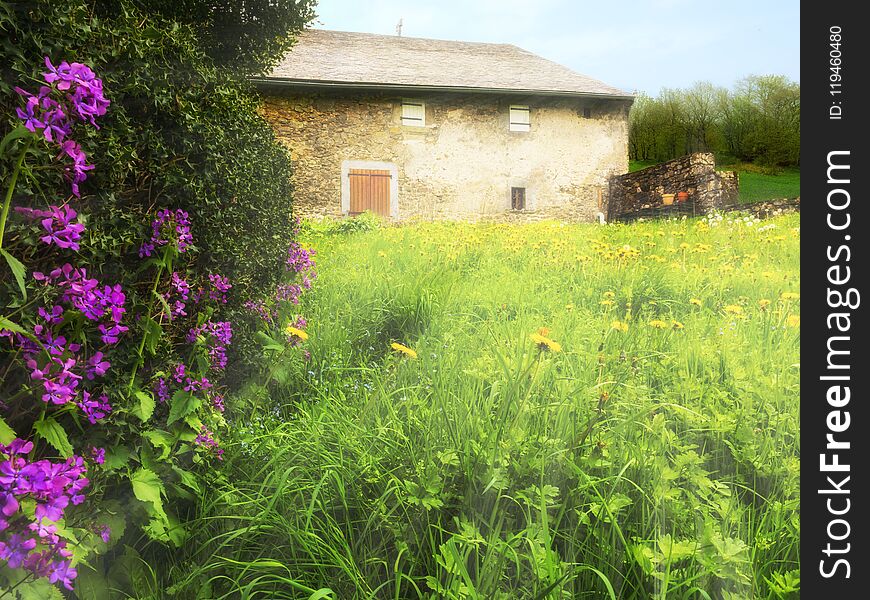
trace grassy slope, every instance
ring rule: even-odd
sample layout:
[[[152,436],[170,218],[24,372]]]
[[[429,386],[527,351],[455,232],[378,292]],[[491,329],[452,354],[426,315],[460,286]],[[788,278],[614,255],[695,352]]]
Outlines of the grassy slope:
[[[254,384],[248,392],[258,410],[244,436],[248,457],[228,450],[227,484],[207,491],[204,511],[211,515],[188,544],[193,563],[206,557],[200,579],[236,567],[235,577],[272,598],[296,598],[300,589],[332,588],[338,598],[600,599],[699,598],[693,587],[718,598],[773,598],[771,579],[798,569],[799,385],[799,302],[781,294],[799,290],[799,216],[772,220],[773,228],[724,223],[711,229],[696,221],[600,226],[547,223],[519,226],[438,223],[338,236],[307,235],[318,252],[319,277],[301,309],[309,319],[308,362],[296,348],[274,362],[270,390]],[[543,326],[562,351],[541,352],[529,336]],[[389,351],[391,341],[415,348],[417,360]],[[614,320],[628,324],[627,332],[612,328]]]
[[[800,170],[796,168],[787,168],[776,174],[759,173],[757,169],[750,170],[739,165],[733,166],[722,166],[722,170],[737,170],[739,175],[739,197],[741,203],[751,203],[770,199],[793,198],[800,195]],[[658,163],[652,161],[630,161],[629,171],[633,172]]]

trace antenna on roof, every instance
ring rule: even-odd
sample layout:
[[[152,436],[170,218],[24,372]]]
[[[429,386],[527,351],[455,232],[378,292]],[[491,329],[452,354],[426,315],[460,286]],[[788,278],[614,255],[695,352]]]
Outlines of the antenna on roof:
[[[398,36],[401,37],[402,33],[403,21],[404,20],[400,17],[395,29]]]

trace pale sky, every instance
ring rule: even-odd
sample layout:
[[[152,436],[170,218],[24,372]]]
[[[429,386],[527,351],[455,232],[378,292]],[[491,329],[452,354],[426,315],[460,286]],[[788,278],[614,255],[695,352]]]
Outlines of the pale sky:
[[[683,88],[703,79],[727,87],[746,75],[779,74],[798,82],[800,61],[799,0],[733,0],[712,2],[699,0],[443,0],[319,0],[315,27],[330,29],[395,35],[395,26],[401,17],[404,36],[482,42],[511,43],[626,91],[641,91],[655,96],[662,87]]]

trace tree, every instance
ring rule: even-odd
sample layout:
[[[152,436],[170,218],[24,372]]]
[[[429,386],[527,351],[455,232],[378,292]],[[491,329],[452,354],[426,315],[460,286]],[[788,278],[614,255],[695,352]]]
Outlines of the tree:
[[[162,16],[166,19],[191,26],[195,29],[201,47],[217,64],[243,75],[256,75],[264,73],[278,62],[294,43],[296,34],[315,17],[314,8],[317,0],[131,0],[143,12]],[[104,14],[117,14],[128,2],[120,0],[95,3]]]

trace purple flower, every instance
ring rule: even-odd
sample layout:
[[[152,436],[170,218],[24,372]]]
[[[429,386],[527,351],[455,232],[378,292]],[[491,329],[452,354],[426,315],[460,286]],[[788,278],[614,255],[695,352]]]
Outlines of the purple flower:
[[[227,299],[226,295],[232,287],[227,278],[217,274],[209,274],[208,277],[213,289],[209,292],[209,298],[223,304],[227,304]]]
[[[38,312],[39,316],[49,324],[52,325],[61,323],[63,320],[63,308],[55,304],[49,311],[42,307],[39,307]]]
[[[186,369],[185,364],[181,363],[176,366],[173,377],[177,383],[181,383],[185,377]]]
[[[199,435],[195,438],[194,443],[206,449],[210,453],[214,454],[218,460],[223,460],[223,449],[219,449],[219,444],[215,438],[213,433],[207,429],[205,425],[202,425]]]
[[[180,209],[173,210],[162,209],[157,213],[157,217],[151,224],[152,233],[150,239],[142,244],[139,251],[140,258],[151,255],[157,247],[164,246],[173,241],[178,252],[183,254],[193,242],[192,236],[190,232],[190,220],[187,212]]]
[[[77,570],[71,566],[71,562],[67,560],[55,562],[49,575],[49,582],[54,583],[58,582],[62,583],[64,587],[71,591],[74,589],[73,585],[73,581],[77,576]]]
[[[108,398],[104,393],[97,400],[92,400],[89,391],[82,392],[83,400],[76,404],[85,414],[91,424],[96,424],[98,420],[105,418],[108,413],[113,409],[108,402]]]
[[[153,385],[154,391],[158,398],[161,403],[165,403],[169,398],[169,391],[167,381],[165,378],[161,377],[156,379]]]
[[[11,534],[6,542],[0,542],[0,559],[5,559],[7,562],[6,566],[12,569],[16,569],[22,565],[29,551],[36,547],[36,540],[32,538],[26,539],[17,534]]]
[[[93,380],[96,376],[103,377],[105,374],[111,366],[110,362],[102,359],[104,356],[102,352],[98,351],[88,360],[88,366],[86,369],[86,376],[89,380]]]
[[[109,543],[111,534],[111,528],[107,525],[102,525],[98,527],[97,532],[104,543]]]
[[[224,397],[220,394],[216,394],[212,399],[212,402],[215,409],[222,413],[225,411]]]
[[[91,450],[91,455],[94,462],[99,465],[103,465],[105,461],[105,449],[101,447],[93,447]]]

